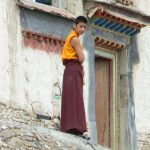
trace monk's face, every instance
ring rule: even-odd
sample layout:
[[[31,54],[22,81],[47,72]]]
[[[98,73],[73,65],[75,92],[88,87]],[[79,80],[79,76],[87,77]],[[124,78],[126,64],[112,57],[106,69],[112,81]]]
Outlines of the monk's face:
[[[77,23],[79,24],[75,24],[75,28],[74,28],[76,32],[78,35],[82,35],[86,30],[87,26],[87,24],[82,22]]]

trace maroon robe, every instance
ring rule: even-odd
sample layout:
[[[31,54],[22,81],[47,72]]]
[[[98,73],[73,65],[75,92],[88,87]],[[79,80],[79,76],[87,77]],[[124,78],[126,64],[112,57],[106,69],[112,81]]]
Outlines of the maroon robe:
[[[83,98],[83,82],[82,67],[78,60],[64,60],[65,70],[64,69],[63,83],[62,94],[61,113],[61,126],[60,130],[64,132],[67,132],[74,131],[77,133],[81,133],[81,134],[86,131],[87,131],[85,115],[84,103]]]

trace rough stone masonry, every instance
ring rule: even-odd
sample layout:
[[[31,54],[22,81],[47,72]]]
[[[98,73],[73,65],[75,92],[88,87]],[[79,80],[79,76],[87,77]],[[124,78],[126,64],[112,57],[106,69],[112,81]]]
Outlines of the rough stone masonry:
[[[83,138],[68,134],[64,133],[58,131],[59,127],[59,120],[55,118],[51,120],[49,120],[37,119],[35,116],[28,113],[24,110],[22,109],[14,103],[9,103],[11,102],[4,103],[0,102],[0,150],[94,150],[92,149],[101,150],[106,150],[106,149],[98,145],[93,145],[87,140],[83,139]]]

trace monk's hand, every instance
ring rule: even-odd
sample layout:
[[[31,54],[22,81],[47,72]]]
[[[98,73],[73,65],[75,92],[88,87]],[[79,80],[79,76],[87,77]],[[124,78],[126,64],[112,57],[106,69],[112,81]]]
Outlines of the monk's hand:
[[[82,75],[84,78],[84,72],[85,74],[84,70],[83,65],[82,68]]]
[[[84,69],[82,65],[82,74],[83,82],[83,86],[85,84],[84,77],[84,72],[85,74]]]

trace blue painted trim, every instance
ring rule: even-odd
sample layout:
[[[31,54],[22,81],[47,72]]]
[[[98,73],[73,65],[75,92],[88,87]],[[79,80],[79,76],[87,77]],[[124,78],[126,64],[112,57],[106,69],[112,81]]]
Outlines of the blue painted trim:
[[[90,20],[90,23],[95,24],[104,18],[94,18]]]
[[[125,27],[127,28],[125,29],[121,32],[125,33],[131,30],[133,28],[129,27]]]
[[[105,20],[104,22],[99,25],[103,26],[108,23],[108,20]]]
[[[124,34],[129,35],[136,31],[136,29],[133,28]]]
[[[102,18],[95,18],[97,19],[93,19],[92,22],[93,23],[98,26],[103,27],[110,30],[118,32],[122,34],[124,34],[128,36],[132,36],[140,32],[140,30],[138,30],[132,27],[118,23],[112,21]]]
[[[98,23],[96,24],[100,26],[102,26],[100,25],[106,22],[106,20],[105,19],[101,19],[103,20]]]
[[[107,28],[111,25],[112,25],[112,23],[114,22],[110,21],[104,26]]]
[[[129,27],[125,32],[124,30],[125,34],[133,30],[135,28]]]
[[[126,29],[126,26],[123,27],[118,30],[118,32],[122,33],[122,31]]]
[[[119,24],[117,25],[112,29],[115,30],[119,28],[122,27],[122,24]]]
[[[120,24],[115,22],[108,28],[112,30],[114,30],[112,29],[119,25]]]
[[[125,28],[120,31],[121,32],[123,33],[129,29],[131,28],[127,26]]]
[[[97,25],[103,21],[105,19],[100,18],[102,19],[96,19],[96,22],[94,19],[94,23]]]
[[[124,25],[121,24],[120,27],[116,28],[115,31],[119,31],[118,32],[125,27],[124,26]]]
[[[140,32],[140,30],[136,30],[136,31],[130,34],[129,36],[133,36]]]
[[[99,21],[99,19],[95,19],[97,20],[93,20],[92,23],[97,24]]]

